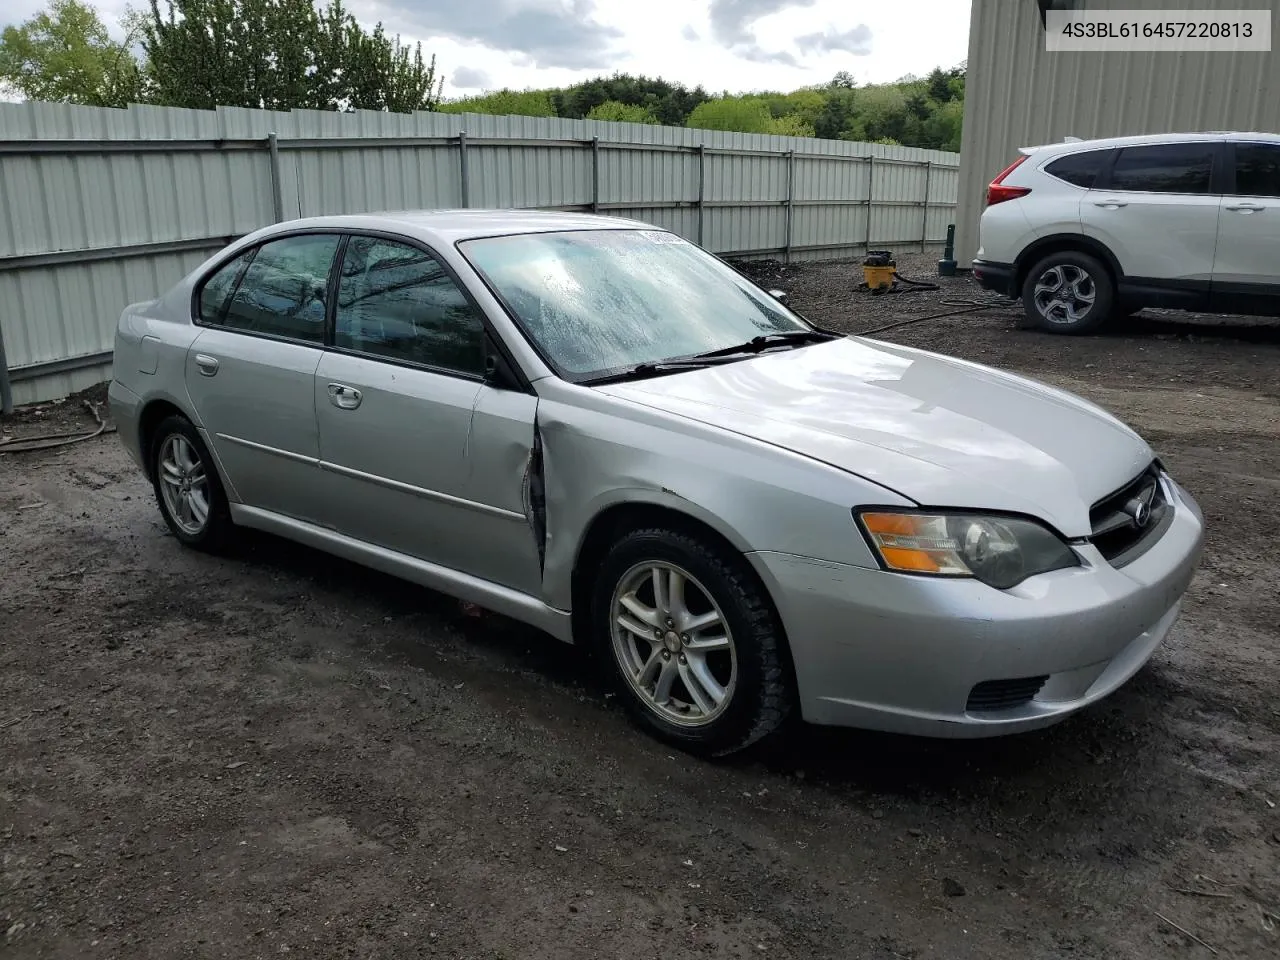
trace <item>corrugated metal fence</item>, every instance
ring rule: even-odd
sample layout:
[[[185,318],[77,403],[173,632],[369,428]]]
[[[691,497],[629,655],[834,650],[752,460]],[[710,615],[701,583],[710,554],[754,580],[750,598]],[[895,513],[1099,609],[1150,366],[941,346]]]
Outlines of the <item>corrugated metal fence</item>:
[[[666,227],[723,255],[807,258],[852,256],[868,248],[940,244],[956,204],[958,155],[945,152],[870,144],[602,122],[481,115],[289,112],[223,108],[214,111],[138,106],[120,110],[49,104],[0,104],[0,364],[7,364],[17,404],[62,396],[107,378],[115,321],[125,304],[155,297],[231,240],[271,222],[305,216],[401,209],[464,207],[522,207],[606,212]]]

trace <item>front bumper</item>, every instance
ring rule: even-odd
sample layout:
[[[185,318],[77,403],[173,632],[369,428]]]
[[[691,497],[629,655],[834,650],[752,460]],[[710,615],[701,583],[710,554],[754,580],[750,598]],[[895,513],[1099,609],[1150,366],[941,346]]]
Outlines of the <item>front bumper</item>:
[[[1012,297],[1018,297],[1019,293],[1015,288],[1016,271],[1015,265],[981,260],[974,260],[972,264],[972,274],[979,285],[985,289],[1004,295]]]
[[[975,581],[918,577],[764,551],[748,555],[775,599],[789,639],[795,665],[803,716],[809,722],[942,737],[987,737],[1045,727],[1112,693],[1142,667],[1169,633],[1198,562],[1203,542],[1203,518],[1192,497],[1168,480],[1174,518],[1166,532],[1146,553],[1121,569],[1112,568],[1091,544],[1077,547],[1084,566],[1033,577],[1011,590],[997,590]],[[1031,699],[1005,707],[974,709],[969,699],[978,683],[1047,677]]]

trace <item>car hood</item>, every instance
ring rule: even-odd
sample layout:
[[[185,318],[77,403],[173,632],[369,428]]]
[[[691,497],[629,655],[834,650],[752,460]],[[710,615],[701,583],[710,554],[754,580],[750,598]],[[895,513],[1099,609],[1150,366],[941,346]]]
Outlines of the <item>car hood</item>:
[[[1138,435],[1102,409],[1064,391],[972,363],[909,348],[860,339],[848,338],[663,377],[604,385],[597,389],[618,398],[680,415],[784,448],[865,478],[924,505],[1020,513],[1039,517],[1072,539],[1090,534],[1089,506],[1129,482],[1153,460],[1152,451]]]

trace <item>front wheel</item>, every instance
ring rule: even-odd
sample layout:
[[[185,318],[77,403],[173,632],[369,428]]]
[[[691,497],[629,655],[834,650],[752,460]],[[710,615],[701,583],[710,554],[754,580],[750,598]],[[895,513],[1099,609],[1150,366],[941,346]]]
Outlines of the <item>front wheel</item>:
[[[615,544],[604,561],[595,587],[592,609],[594,632],[607,653],[603,658],[630,713],[642,726],[666,741],[696,753],[715,756],[739,751],[777,729],[792,705],[792,680],[780,624],[765,591],[744,561],[726,549],[681,532],[656,528],[631,532]]]
[[[1083,334],[1097,329],[1113,311],[1114,287],[1109,274],[1101,262],[1090,255],[1074,251],[1063,251],[1048,255],[1031,268],[1023,284],[1022,297],[1027,319],[1032,326],[1051,333],[1070,334]]]

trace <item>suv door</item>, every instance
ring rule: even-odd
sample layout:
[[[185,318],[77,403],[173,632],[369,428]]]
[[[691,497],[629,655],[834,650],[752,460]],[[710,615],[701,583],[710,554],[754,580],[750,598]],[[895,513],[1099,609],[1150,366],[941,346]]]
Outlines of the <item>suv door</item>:
[[[525,507],[526,475],[533,445],[537,399],[531,394],[493,388],[484,382],[485,330],[481,312],[442,263],[423,247],[378,236],[352,235],[345,246],[337,289],[332,345],[317,368],[314,385],[328,523],[348,536],[535,595],[542,584],[540,553]]]
[[[1191,306],[1207,303],[1214,262],[1221,192],[1217,179],[1222,175],[1221,143],[1215,140],[1128,146],[1119,149],[1110,167],[1105,170],[1081,203],[1082,232],[1104,244],[1114,254],[1123,273],[1121,294],[1139,287],[1145,303]]]
[[[1278,143],[1242,141],[1228,145],[1230,175],[1226,195],[1222,198],[1213,275],[1213,307],[1225,312],[1236,311],[1272,313],[1280,312],[1280,151]]]
[[[195,291],[196,324],[204,328],[188,350],[185,375],[188,392],[211,446],[236,497],[248,505],[303,519],[315,519],[320,511],[315,497],[319,453],[313,394],[314,374],[322,355],[329,276],[341,237],[335,234],[309,233],[274,239],[240,255],[213,272]]]

